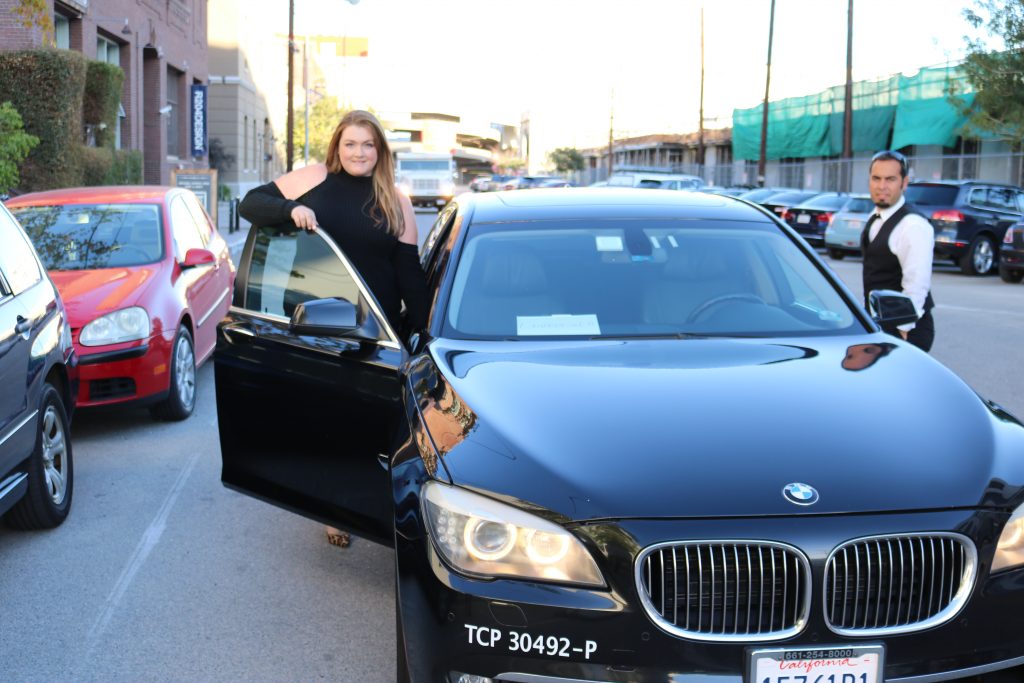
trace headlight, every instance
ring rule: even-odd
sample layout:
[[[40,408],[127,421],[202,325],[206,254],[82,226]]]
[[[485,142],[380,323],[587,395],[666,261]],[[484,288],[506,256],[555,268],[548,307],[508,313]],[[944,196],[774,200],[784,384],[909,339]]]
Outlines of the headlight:
[[[491,578],[504,577],[604,587],[604,581],[593,558],[578,539],[560,526],[515,508],[467,491],[434,482],[428,482],[423,489],[423,508],[428,530],[435,547],[450,566],[460,572],[478,577]]]
[[[147,312],[141,307],[130,307],[107,314],[90,322],[81,329],[78,342],[84,346],[96,346],[145,339],[150,335],[150,321]]]
[[[991,572],[1014,567],[1024,564],[1024,506],[1020,506],[1011,516],[1005,526],[997,544],[997,548],[992,565]]]

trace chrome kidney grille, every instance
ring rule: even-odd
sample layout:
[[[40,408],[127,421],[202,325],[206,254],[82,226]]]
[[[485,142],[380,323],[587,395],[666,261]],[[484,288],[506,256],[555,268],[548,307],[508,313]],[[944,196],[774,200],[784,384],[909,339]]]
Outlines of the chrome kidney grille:
[[[824,581],[824,616],[830,628],[837,633],[847,635],[880,635],[913,631],[934,627],[952,618],[967,600],[975,581],[977,570],[977,555],[973,543],[966,537],[951,532],[870,537],[850,541],[836,548],[827,560]]]
[[[805,625],[809,611],[811,590],[809,562],[802,553],[791,546],[773,542],[728,540],[666,543],[646,548],[635,563],[636,583],[644,607],[651,619],[663,630],[684,638],[707,641],[759,641],[783,639],[798,633]]]

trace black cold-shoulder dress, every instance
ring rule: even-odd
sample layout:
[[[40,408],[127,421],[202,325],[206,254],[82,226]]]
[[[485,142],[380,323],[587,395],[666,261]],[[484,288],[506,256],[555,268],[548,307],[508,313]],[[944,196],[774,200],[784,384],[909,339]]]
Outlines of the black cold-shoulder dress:
[[[417,246],[401,242],[387,230],[386,217],[378,224],[370,215],[374,197],[372,178],[348,175],[343,169],[338,173],[328,173],[324,181],[293,201],[284,198],[274,182],[250,190],[239,206],[239,214],[257,226],[274,225],[290,222],[292,209],[299,204],[307,206],[314,212],[321,228],[331,236],[359,272],[396,330],[412,331],[421,329],[426,325],[430,300],[423,271],[420,266]],[[403,326],[400,313],[403,300],[406,307],[406,320]]]

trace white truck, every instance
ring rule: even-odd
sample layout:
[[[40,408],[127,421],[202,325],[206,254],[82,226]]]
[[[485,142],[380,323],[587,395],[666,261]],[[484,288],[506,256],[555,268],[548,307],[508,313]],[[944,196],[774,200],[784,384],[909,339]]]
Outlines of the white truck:
[[[455,184],[458,174],[454,157],[448,153],[400,152],[396,154],[396,181],[401,191],[408,195],[414,206],[442,207],[451,200],[455,192]]]

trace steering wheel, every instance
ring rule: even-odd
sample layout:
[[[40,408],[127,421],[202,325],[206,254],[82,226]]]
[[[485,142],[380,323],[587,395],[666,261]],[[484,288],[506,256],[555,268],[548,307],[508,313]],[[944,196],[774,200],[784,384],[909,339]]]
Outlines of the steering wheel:
[[[706,312],[714,307],[730,301],[745,301],[758,304],[767,305],[765,301],[760,297],[751,293],[729,293],[714,297],[705,301],[692,311],[685,321],[689,323],[695,322]]]

